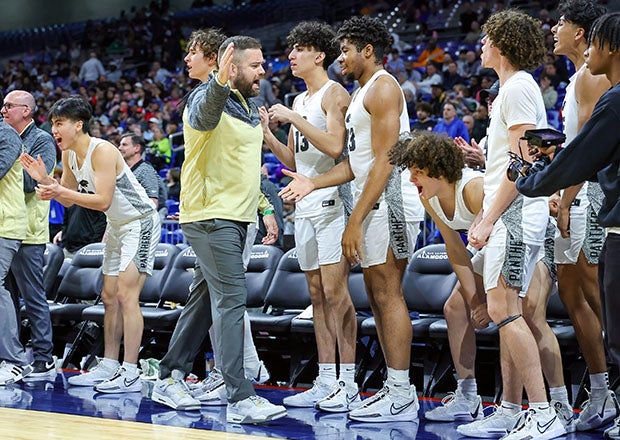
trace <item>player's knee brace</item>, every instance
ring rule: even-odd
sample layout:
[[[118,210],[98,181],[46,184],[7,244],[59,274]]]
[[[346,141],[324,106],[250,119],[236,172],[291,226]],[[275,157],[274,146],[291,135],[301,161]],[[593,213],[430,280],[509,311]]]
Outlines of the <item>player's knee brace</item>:
[[[508,324],[522,317],[522,314],[520,314],[516,315],[510,316],[503,320],[498,324],[497,325],[498,329],[499,329]]]

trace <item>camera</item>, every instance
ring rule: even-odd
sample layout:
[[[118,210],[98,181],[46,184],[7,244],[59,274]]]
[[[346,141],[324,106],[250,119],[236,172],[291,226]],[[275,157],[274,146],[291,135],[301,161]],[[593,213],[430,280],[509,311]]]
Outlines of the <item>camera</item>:
[[[510,162],[507,171],[508,180],[515,182],[519,176],[529,176],[541,170],[551,162],[548,156],[543,156],[532,163],[527,161],[522,157],[513,152],[509,152]]]
[[[521,141],[527,141],[529,147],[545,149],[562,144],[567,137],[562,133],[552,129],[535,129],[525,131],[523,136],[519,140],[519,147],[520,155],[513,152],[509,151],[510,162],[507,171],[507,176],[510,181],[516,181],[519,176],[529,176],[541,170],[550,163],[551,159],[546,155],[542,155],[532,163],[524,159],[521,147]]]

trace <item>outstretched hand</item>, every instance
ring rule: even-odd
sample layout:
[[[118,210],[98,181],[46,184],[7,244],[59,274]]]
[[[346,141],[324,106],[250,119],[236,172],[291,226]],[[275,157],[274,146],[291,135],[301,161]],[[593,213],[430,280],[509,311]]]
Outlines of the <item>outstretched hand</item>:
[[[222,84],[227,84],[229,79],[230,71],[232,64],[235,48],[233,42],[230,42],[226,48],[219,62],[219,69],[217,75],[218,81]]]
[[[292,181],[285,187],[277,194],[285,201],[292,202],[298,202],[315,189],[314,183],[307,177],[301,174],[286,169],[282,169],[283,174],[292,178]]]
[[[48,175],[45,164],[41,158],[40,155],[35,159],[27,153],[22,153],[20,156],[20,161],[24,170],[35,180],[40,183],[47,181]]]

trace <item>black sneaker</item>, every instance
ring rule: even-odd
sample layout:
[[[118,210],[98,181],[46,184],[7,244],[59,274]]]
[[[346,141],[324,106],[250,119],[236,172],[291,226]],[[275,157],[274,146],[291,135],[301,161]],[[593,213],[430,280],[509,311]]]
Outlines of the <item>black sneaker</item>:
[[[53,375],[55,376],[56,372],[55,363],[53,359],[51,361],[35,360],[32,364],[33,371],[27,376],[30,378],[43,378],[49,377]]]

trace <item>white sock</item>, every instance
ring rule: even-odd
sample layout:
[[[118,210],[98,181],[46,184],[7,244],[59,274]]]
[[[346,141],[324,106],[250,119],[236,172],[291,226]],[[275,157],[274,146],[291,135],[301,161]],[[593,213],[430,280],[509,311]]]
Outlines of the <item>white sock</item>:
[[[355,363],[348,364],[342,363],[340,365],[340,375],[339,380],[343,381],[347,384],[355,384],[354,378],[355,374]]]
[[[478,394],[477,391],[477,384],[475,379],[457,379],[457,388],[467,399],[472,400],[476,399]]]
[[[602,373],[592,374],[589,375],[590,380],[591,390],[590,398],[596,400],[601,399],[605,397],[609,388],[609,381],[607,371]]]
[[[501,406],[504,412],[506,413],[506,412],[511,415],[515,415],[521,411],[523,407],[519,404],[514,403],[503,400],[501,402]]]
[[[568,399],[568,395],[566,386],[563,386],[559,387],[551,387],[549,388],[549,392],[551,400],[555,400],[560,402],[568,406],[569,407],[571,407],[570,403]]]
[[[396,394],[401,395],[409,395],[410,391],[409,370],[398,370],[388,367],[387,370],[387,377],[386,384],[390,386],[394,390]]]
[[[323,383],[330,384],[335,384],[337,380],[336,367],[336,363],[319,363],[319,377]]]
[[[103,358],[100,363],[105,368],[111,370],[117,369],[120,365],[120,363],[116,360],[108,358]]]
[[[551,411],[551,407],[549,403],[547,402],[530,402],[529,405],[530,408],[535,410],[535,411],[540,413],[547,414]]]
[[[122,366],[129,375],[134,376],[138,374],[137,371],[137,364],[130,363],[126,362],[123,362]]]

